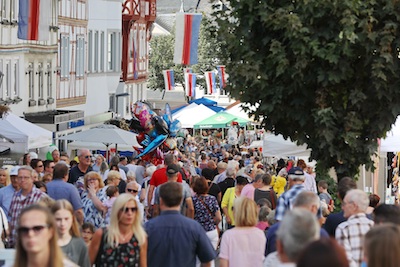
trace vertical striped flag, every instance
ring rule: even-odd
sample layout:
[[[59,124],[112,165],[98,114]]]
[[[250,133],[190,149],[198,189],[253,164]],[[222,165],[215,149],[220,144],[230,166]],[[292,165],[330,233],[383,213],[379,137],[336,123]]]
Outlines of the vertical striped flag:
[[[226,87],[226,79],[225,70],[225,66],[219,65],[218,67],[217,65],[218,76],[219,74],[220,87],[221,89]]]
[[[174,89],[175,85],[174,80],[174,71],[171,69],[167,70],[163,70],[163,73],[165,85],[165,90],[169,91]]]
[[[186,95],[190,97],[195,97],[196,81],[196,74],[190,73],[185,73],[185,85]]]
[[[196,64],[198,60],[197,55],[199,34],[202,17],[201,13],[183,13],[181,12],[176,14],[176,24],[174,60],[173,60],[175,64],[191,65]]]
[[[210,94],[216,93],[216,89],[215,74],[214,72],[208,71],[210,72],[205,72],[205,77],[206,81],[207,89],[208,94],[212,95]]]
[[[191,68],[183,68],[184,76],[185,74],[186,73],[193,73],[193,69]]]
[[[51,18],[51,4],[49,0],[19,0],[18,28],[18,32],[17,35],[19,39],[28,40],[45,41],[49,39],[49,29]]]

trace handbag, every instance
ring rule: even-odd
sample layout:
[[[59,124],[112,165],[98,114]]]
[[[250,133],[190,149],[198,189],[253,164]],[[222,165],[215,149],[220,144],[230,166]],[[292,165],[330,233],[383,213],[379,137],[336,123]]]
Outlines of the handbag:
[[[1,221],[2,225],[2,229],[3,231],[1,237],[3,243],[5,248],[13,248],[13,247],[10,242],[7,236],[7,233],[5,229],[4,223],[3,212],[0,210]]]

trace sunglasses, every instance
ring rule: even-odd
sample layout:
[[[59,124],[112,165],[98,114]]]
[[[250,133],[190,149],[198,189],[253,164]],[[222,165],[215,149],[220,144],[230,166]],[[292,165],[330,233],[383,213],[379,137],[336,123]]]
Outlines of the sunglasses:
[[[128,213],[128,211],[131,211],[133,213],[137,212],[138,208],[136,207],[127,207],[123,208],[119,211],[123,211],[124,213]]]
[[[86,159],[88,159],[92,157],[91,155],[87,155],[83,157]]]
[[[41,233],[44,229],[50,227],[47,225],[36,225],[38,226],[28,227],[19,227],[17,231],[19,235],[27,235],[29,234],[32,229],[34,233],[36,235],[37,235]]]
[[[138,190],[132,189],[126,189],[127,191],[132,193],[133,192],[134,193],[138,193]]]
[[[37,167],[43,167],[45,165],[37,165]]]

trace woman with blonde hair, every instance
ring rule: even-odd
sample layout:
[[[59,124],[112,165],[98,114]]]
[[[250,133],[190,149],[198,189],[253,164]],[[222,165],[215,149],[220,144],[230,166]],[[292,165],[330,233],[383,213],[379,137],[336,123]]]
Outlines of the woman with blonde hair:
[[[27,207],[22,210],[18,220],[18,224],[14,267],[40,266],[47,267],[74,267],[78,266],[65,258],[62,251],[57,242],[58,238],[57,237],[56,224],[53,216],[47,207],[38,204],[34,204]]]
[[[103,203],[107,198],[104,185],[102,178],[99,173],[92,171],[84,175],[84,190],[81,195],[84,214],[85,221],[92,223],[96,228],[102,227],[105,225],[103,213],[105,213],[107,210]]]
[[[9,172],[7,168],[2,167],[1,169],[0,167],[0,187],[4,187],[10,184],[11,182]]]
[[[374,226],[366,235],[364,241],[364,258],[366,263],[368,267],[395,267],[399,266],[400,260],[400,226],[390,223],[385,223],[380,225]]]
[[[90,265],[87,246],[81,236],[79,225],[75,217],[73,208],[69,201],[62,199],[56,201],[51,210],[54,215],[56,221],[57,231],[59,236],[58,243],[65,255],[72,261],[82,267],[90,267]]]
[[[257,206],[254,200],[244,197],[239,197],[235,199],[233,213],[234,213],[235,227],[226,231],[222,237],[220,248],[220,267],[237,267],[246,266],[259,267],[263,266],[265,248],[266,244],[266,238],[264,232],[255,227],[258,221],[258,215]]]
[[[109,172],[107,176],[107,185],[110,186],[116,186],[118,189],[119,193],[124,193],[126,189],[127,182],[126,182],[123,180],[119,171],[115,171],[113,170]]]
[[[147,266],[147,236],[141,224],[142,220],[140,213],[138,211],[138,201],[130,194],[124,193],[117,197],[112,208],[110,224],[108,228],[101,228],[96,231],[89,247],[89,254],[91,263],[95,266],[138,266],[143,267]]]

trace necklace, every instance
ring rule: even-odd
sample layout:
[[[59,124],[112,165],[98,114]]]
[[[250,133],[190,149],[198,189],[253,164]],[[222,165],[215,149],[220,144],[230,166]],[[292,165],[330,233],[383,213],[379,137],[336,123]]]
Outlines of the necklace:
[[[131,234],[132,236],[132,232],[127,233],[129,234],[122,235],[120,232],[120,237],[123,242],[127,241],[127,239]]]

